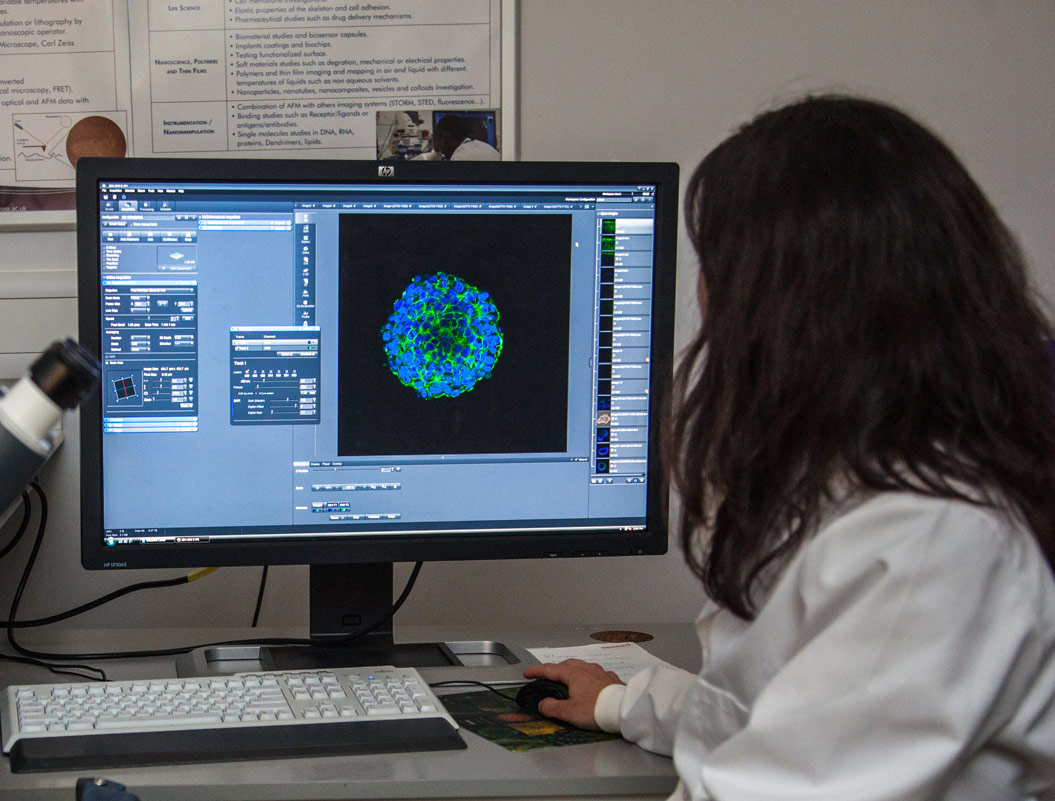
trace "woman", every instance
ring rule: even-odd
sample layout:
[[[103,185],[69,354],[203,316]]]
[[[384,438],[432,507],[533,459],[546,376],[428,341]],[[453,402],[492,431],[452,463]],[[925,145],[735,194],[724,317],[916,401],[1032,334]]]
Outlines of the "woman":
[[[698,799],[929,799],[994,801],[1055,796],[1055,384],[1044,343],[1052,331],[1031,297],[1021,254],[982,193],[946,145],[901,112],[879,103],[846,97],[816,97],[759,116],[705,157],[686,190],[686,223],[699,258],[702,325],[676,373],[674,413],[666,450],[669,476],[682,501],[680,537],[690,566],[700,578],[708,599],[696,623],[705,656],[700,676],[667,669],[644,670],[624,686],[597,666],[575,661],[533,667],[524,674],[567,683],[570,699],[543,701],[542,714],[616,732],[648,749],[673,755],[681,781],[674,797]]]

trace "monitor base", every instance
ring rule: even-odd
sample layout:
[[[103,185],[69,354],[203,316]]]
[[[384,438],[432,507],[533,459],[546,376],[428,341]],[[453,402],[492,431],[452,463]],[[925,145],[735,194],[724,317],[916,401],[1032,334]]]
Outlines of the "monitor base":
[[[390,665],[398,667],[444,667],[458,664],[441,643],[402,643],[374,648],[371,644],[355,648],[335,646],[291,647],[261,647],[260,657],[261,667],[266,670],[289,670],[316,669],[330,667],[352,667]]]
[[[482,640],[478,641],[453,641],[433,643],[397,643],[390,647],[345,648],[330,646],[295,646],[273,647],[251,646],[216,646],[201,648],[179,656],[176,661],[177,674],[181,677],[207,676],[266,670],[293,670],[335,667],[393,665],[399,667],[432,668],[453,667],[503,667],[533,662],[532,657],[521,649],[497,641]]]

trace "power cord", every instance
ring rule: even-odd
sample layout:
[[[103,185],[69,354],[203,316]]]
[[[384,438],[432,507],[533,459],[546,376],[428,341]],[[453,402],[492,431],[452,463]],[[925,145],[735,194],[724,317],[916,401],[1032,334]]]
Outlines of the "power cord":
[[[430,683],[429,688],[464,686],[481,686],[508,701],[516,701],[515,696],[511,696],[499,690],[491,684],[483,681],[464,679],[448,680]],[[521,681],[516,684],[522,684],[525,682]]]
[[[37,535],[14,597],[9,615],[9,620],[0,621],[0,626],[9,629],[38,627],[61,621],[78,615],[134,592],[142,590],[176,586],[189,583],[213,572],[219,568],[202,568],[185,575],[171,579],[142,582],[124,587],[69,610],[33,620],[15,621],[16,613],[41,546],[46,528],[48,510],[46,497],[39,485],[34,481],[30,486],[39,497],[41,508]],[[13,543],[21,538],[31,514],[31,508],[28,497],[24,494],[25,513],[20,529],[16,534]],[[8,547],[0,556],[6,554]]]
[[[252,628],[256,628],[258,623],[268,575],[269,568],[266,564],[262,569],[257,598],[251,625]]]
[[[19,526],[15,534],[5,547],[0,552],[0,559],[3,559],[20,541],[28,527],[31,515],[31,509],[29,495],[24,490],[21,494],[23,511],[23,516]]]
[[[340,637],[319,641],[308,638],[261,638],[221,641],[166,649],[80,654],[64,654],[35,651],[24,647],[15,641],[12,629],[41,626],[67,619],[126,595],[141,590],[182,585],[207,575],[218,568],[203,568],[186,575],[172,579],[134,584],[120,589],[70,610],[43,618],[27,621],[15,621],[17,609],[40,548],[46,528],[47,516],[47,502],[43,490],[34,482],[30,485],[41,501],[41,517],[36,538],[14,598],[8,620],[0,622],[0,627],[6,627],[9,645],[25,657],[36,660],[98,660],[174,656],[202,648],[225,646],[311,646],[324,644],[333,647],[351,643],[368,635],[390,621],[408,598],[415,584],[423,563],[416,563],[401,594],[389,611],[375,622],[359,631]],[[29,496],[24,493],[25,511],[21,528],[29,523],[30,512]],[[104,672],[98,668],[78,665],[74,666],[56,666],[60,668],[70,667],[98,672],[106,680]],[[258,614],[267,572],[262,577],[257,604]],[[28,660],[0,654],[0,658],[23,662]],[[46,663],[36,661],[31,663],[50,668]],[[20,538],[24,532],[20,530],[14,537]]]
[[[94,680],[98,678],[106,680],[106,674],[100,669],[91,666],[75,664],[65,665],[55,665],[42,661],[30,653],[20,657],[0,653],[0,659],[13,662],[43,667],[58,675],[69,675]],[[39,497],[41,502],[41,509],[37,535],[34,545],[34,549],[13,599],[9,617],[14,618],[25,584],[28,579],[28,570],[32,565],[46,529],[47,515],[46,497],[38,484],[34,481],[30,486]],[[2,555],[6,555],[24,534],[31,517],[31,505],[28,493],[22,492],[23,518],[13,539],[4,550]],[[8,640],[16,650],[21,650],[13,640],[12,633],[8,628]],[[98,676],[90,675],[97,672]]]
[[[255,638],[239,640],[226,640],[165,649],[113,652],[68,654],[33,651],[13,642],[13,646],[19,653],[41,659],[68,660],[108,660],[112,659],[175,656],[198,649],[225,646],[300,646],[307,647],[321,645],[331,647],[349,644],[365,637],[378,629],[391,619],[409,596],[423,563],[417,562],[401,595],[386,614],[370,625],[356,632],[344,636],[319,640],[307,638]],[[9,630],[8,642],[12,641]]]

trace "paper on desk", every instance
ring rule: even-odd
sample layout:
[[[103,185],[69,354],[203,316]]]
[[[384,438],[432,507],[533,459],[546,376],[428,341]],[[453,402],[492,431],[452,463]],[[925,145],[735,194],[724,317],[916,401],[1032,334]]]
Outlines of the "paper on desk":
[[[526,650],[542,663],[557,662],[572,658],[598,663],[607,670],[615,672],[622,681],[626,682],[636,673],[648,667],[659,665],[673,667],[635,643],[601,643],[568,647],[547,647],[527,648]]]

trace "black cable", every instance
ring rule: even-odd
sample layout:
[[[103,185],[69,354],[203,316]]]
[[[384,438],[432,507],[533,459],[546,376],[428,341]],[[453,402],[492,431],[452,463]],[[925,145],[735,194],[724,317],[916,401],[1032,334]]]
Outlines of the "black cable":
[[[417,562],[401,594],[389,611],[371,625],[353,633],[335,638],[322,640],[306,638],[258,638],[221,641],[164,649],[116,652],[65,654],[33,651],[16,645],[17,650],[24,655],[42,659],[71,660],[77,659],[90,660],[107,660],[111,659],[177,656],[197,649],[227,646],[338,646],[351,643],[368,635],[390,621],[409,596],[420,572],[423,562]],[[7,636],[11,641],[11,630]]]
[[[424,562],[417,561],[409,577],[402,593],[393,605],[391,612],[370,630],[371,632],[384,623],[392,619],[407,599],[415,584]]]
[[[430,683],[429,687],[433,688],[440,687],[469,686],[480,686],[485,688],[505,699],[511,701],[516,701],[515,696],[510,696],[502,692],[490,684],[482,681],[465,679],[460,679],[456,680],[449,680]]]
[[[105,672],[101,669],[86,665],[57,665],[41,660],[33,658],[0,653],[0,661],[5,661],[42,667],[58,675],[68,675],[93,681],[106,681],[107,677]],[[79,672],[83,671],[94,671],[97,675]]]
[[[257,598],[251,625],[252,628],[257,627],[269,571],[269,567],[265,565],[262,570]]]
[[[65,620],[96,608],[131,593],[143,590],[170,587],[190,583],[191,579],[185,575],[177,578],[138,583],[124,587],[74,608],[42,618],[19,621],[12,619],[0,622],[0,628],[14,629],[38,627]],[[326,640],[327,643],[340,643],[366,636],[390,620],[404,603],[413,587],[423,563],[417,562],[402,593],[388,613],[369,627],[361,631],[335,638]],[[256,627],[261,606],[268,569],[264,565],[252,626]],[[314,645],[323,642],[309,639],[293,639],[273,644],[297,644]],[[35,550],[30,557],[31,562],[36,558]],[[24,525],[29,515],[22,520]],[[15,537],[21,537],[21,531]]]
[[[83,613],[128,594],[141,590],[180,585],[191,581],[186,575],[172,579],[144,582],[121,588],[101,597],[69,610],[42,618],[20,621],[15,620],[14,610],[9,616],[10,620],[0,621],[0,628],[28,628],[42,626],[61,621]],[[23,590],[36,557],[46,524],[46,498],[39,486],[34,483],[34,487],[41,499],[42,505],[42,520],[36,543],[30,555],[20,588]],[[31,505],[28,493],[23,491],[23,518],[14,537],[0,553],[0,560],[15,546],[25,533],[31,516]],[[15,610],[18,605],[19,593],[16,597]]]
[[[14,620],[14,611],[8,620],[0,622],[0,628],[27,628],[43,626],[70,618],[91,610],[136,591],[182,585],[191,581],[193,573],[171,579],[142,582],[124,587],[74,608],[42,618],[19,621]],[[39,485],[33,484],[41,499],[43,516],[35,545],[23,576],[22,590],[35,560],[46,525],[46,497]],[[31,516],[31,507],[28,493],[22,492],[24,514],[18,530],[12,540],[0,553],[0,560],[14,547],[24,534]]]
[[[14,629],[40,627],[65,620],[96,608],[116,599],[141,590],[170,587],[190,583],[186,575],[172,579],[144,582],[124,587],[75,608],[43,618],[21,621],[10,619],[6,621],[0,621],[0,628]]]
[[[32,664],[44,667],[53,673],[92,679],[96,677],[89,675],[85,676],[82,671],[97,672],[102,680],[106,680],[106,674],[101,669],[86,665],[53,665],[40,661],[40,655],[25,650],[14,640],[13,632],[9,627],[7,633],[8,643],[24,657],[0,654],[0,658],[10,661]],[[33,546],[11,604],[9,618],[14,619],[34,563],[41,546],[46,528],[48,512],[46,497],[40,485],[33,481],[30,485],[40,500],[40,511],[37,534]],[[31,512],[31,505],[28,493],[23,492],[23,501],[25,512],[21,528],[28,523]]]
[[[417,561],[401,594],[388,612],[370,626],[348,635],[324,640],[296,638],[263,638],[215,642],[167,649],[89,654],[62,654],[34,651],[22,646],[14,640],[13,629],[40,626],[67,619],[136,591],[173,586],[190,583],[189,576],[129,585],[73,609],[43,618],[29,621],[15,621],[17,609],[39,552],[47,522],[47,500],[38,483],[34,482],[30,485],[41,500],[41,517],[34,545],[26,564],[9,613],[9,620],[0,622],[0,627],[6,627],[8,641],[17,652],[33,659],[53,659],[57,660],[139,658],[154,656],[175,656],[201,648],[224,646],[307,646],[322,645],[333,646],[351,643],[372,633],[392,619],[409,596],[415,584],[423,563]],[[29,495],[23,492],[25,511],[22,525],[15,538],[21,537],[23,528],[28,522],[30,512]],[[89,666],[72,666],[101,673],[105,679],[105,673],[100,669]],[[266,570],[260,588],[261,598]],[[260,600],[258,596],[258,613]]]
[[[298,638],[263,638],[209,643],[169,649],[91,654],[61,654],[33,651],[15,642],[13,628],[40,626],[70,618],[123,596],[140,590],[174,586],[191,582],[187,575],[173,579],[139,583],[125,587],[65,612],[31,621],[16,621],[17,610],[42,543],[47,521],[47,499],[40,485],[34,482],[30,485],[40,499],[41,509],[37,535],[12,602],[8,621],[0,623],[7,628],[7,638],[11,646],[23,656],[0,654],[0,659],[44,667],[54,673],[82,678],[108,680],[102,669],[87,665],[55,665],[40,660],[141,658],[152,656],[175,656],[200,648],[235,645],[282,646],[288,645],[309,646],[323,644],[330,646],[346,644],[365,637],[391,620],[408,598],[420,573],[423,562],[416,563],[401,594],[387,613],[368,627],[348,635],[323,641]],[[5,555],[24,534],[31,516],[31,505],[28,493],[23,493],[24,517],[13,540],[4,550]],[[267,570],[265,566],[257,608],[258,615]],[[96,677],[78,671],[88,671],[100,674]]]
[[[16,546],[23,536],[28,527],[31,515],[31,510],[30,499],[28,493],[24,491],[21,493],[23,510],[23,516],[16,533],[0,553],[0,559],[2,559]]]

